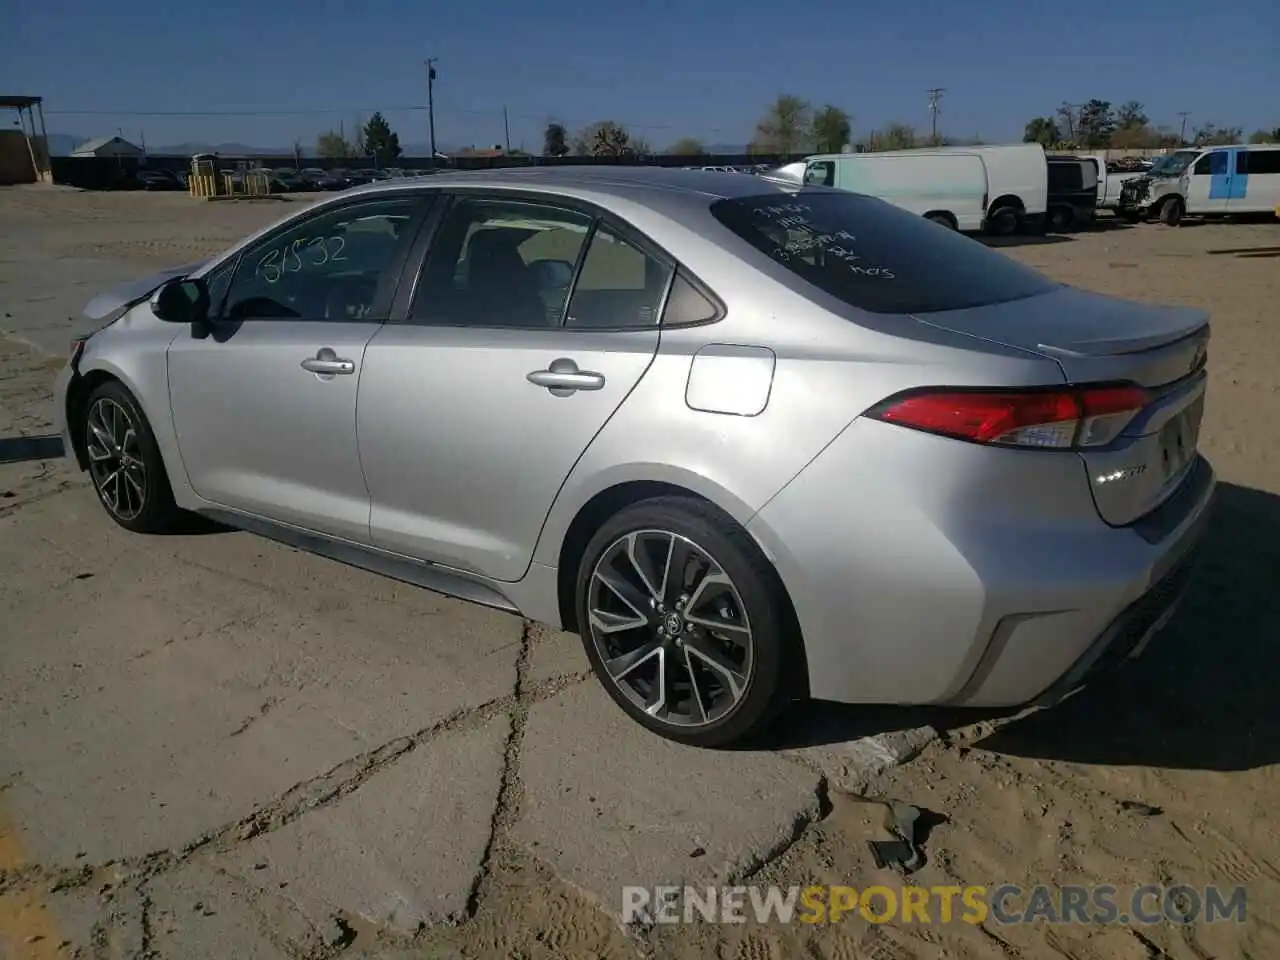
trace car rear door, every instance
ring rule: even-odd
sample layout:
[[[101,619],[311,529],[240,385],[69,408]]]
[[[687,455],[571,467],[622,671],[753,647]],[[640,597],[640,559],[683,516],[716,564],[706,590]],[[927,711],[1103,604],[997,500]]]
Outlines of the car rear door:
[[[232,267],[234,274],[211,283],[213,322],[174,337],[168,353],[171,408],[182,462],[194,491],[212,505],[359,542],[368,542],[369,500],[356,445],[356,395],[363,375],[365,347],[387,312],[427,196],[423,192],[376,194],[333,205],[294,221],[247,247]]]
[[[657,349],[659,314],[673,267],[630,230],[601,220],[595,211],[560,200],[466,191],[456,196],[435,227],[430,245],[410,258],[423,264],[410,298],[405,285],[402,319],[384,326],[367,347],[357,417],[361,458],[371,497],[371,540],[383,549],[501,580],[516,581],[527,571],[544,519],[574,464],[647,370]]]

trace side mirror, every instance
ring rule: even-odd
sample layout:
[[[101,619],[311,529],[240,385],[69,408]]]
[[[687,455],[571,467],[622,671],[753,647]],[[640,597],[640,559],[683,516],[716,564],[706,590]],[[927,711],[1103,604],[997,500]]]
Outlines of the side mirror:
[[[208,289],[203,279],[187,279],[178,278],[167,281],[154,292],[150,300],[150,307],[155,316],[166,322],[184,324],[189,324],[201,321],[207,318],[210,302]]]

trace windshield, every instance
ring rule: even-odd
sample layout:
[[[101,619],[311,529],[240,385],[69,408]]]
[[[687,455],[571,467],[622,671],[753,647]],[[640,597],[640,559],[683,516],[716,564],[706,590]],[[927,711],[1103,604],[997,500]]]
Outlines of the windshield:
[[[1149,172],[1154,176],[1179,176],[1199,154],[1199,151],[1176,151],[1175,153],[1162,157],[1155,161]]]
[[[875,198],[824,189],[800,189],[793,192],[719,200],[709,210],[723,226],[813,286],[857,308],[876,313],[927,313],[971,308],[1034,296],[1056,289],[1055,282],[976,241]]]

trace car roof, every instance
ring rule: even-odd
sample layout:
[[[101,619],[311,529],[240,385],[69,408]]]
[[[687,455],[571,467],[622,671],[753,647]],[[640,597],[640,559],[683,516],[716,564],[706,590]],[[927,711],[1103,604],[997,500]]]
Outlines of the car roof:
[[[650,166],[622,166],[567,165],[471,171],[443,171],[432,176],[385,181],[344,191],[340,196],[404,190],[416,186],[430,190],[457,188],[491,188],[570,196],[609,207],[612,201],[628,201],[672,213],[692,207],[704,208],[717,199],[793,193],[797,185],[772,181],[746,173],[691,170]]]

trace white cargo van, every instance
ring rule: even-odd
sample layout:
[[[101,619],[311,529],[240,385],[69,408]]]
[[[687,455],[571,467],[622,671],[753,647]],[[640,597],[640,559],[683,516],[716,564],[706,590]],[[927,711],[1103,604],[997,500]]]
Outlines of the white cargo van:
[[[1023,227],[1042,228],[1047,207],[1048,175],[1046,156],[1041,144],[1023,144],[991,146],[968,146],[925,148],[879,153],[875,156],[921,156],[959,153],[976,155],[982,159],[986,168],[989,195],[985,227],[991,233],[1008,235]]]
[[[1185,213],[1200,216],[1211,216],[1273,212],[1280,203],[1280,144],[1257,144],[1179,150],[1161,159],[1148,174],[1125,183],[1119,211],[1133,219],[1156,215],[1165,224],[1176,225]]]
[[[885,155],[880,153],[846,154],[842,153],[807,157],[804,176],[804,183],[833,187],[875,197],[950,228],[966,232],[977,232],[983,228],[987,204],[988,182],[986,167],[982,159],[971,153]]]

